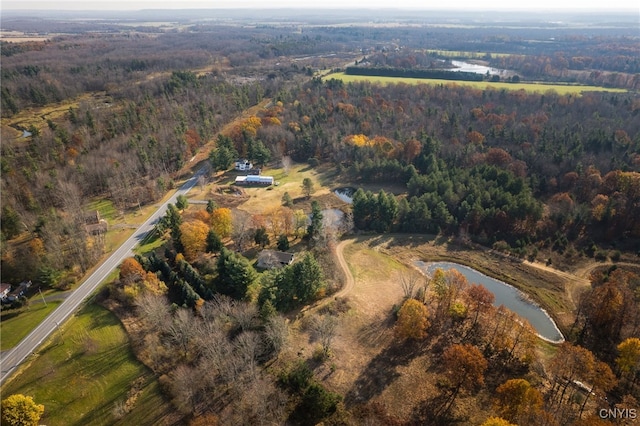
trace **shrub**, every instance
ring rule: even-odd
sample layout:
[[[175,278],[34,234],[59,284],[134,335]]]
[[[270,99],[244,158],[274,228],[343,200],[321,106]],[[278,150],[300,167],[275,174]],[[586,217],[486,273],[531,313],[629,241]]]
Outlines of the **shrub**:
[[[607,257],[607,252],[603,250],[598,250],[595,254],[594,256],[595,260],[600,261],[606,261]]]

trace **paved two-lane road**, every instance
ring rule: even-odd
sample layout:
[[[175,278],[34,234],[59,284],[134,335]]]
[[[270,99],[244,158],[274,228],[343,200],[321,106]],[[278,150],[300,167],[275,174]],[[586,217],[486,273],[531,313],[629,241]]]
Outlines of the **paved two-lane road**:
[[[165,214],[169,203],[175,203],[177,196],[185,194],[196,185],[199,177],[207,171],[205,166],[181,186],[172,197],[160,206],[153,215],[146,220],[108,259],[75,290],[46,318],[26,337],[12,350],[3,352],[0,362],[0,384],[4,383],[7,378],[42,344],[44,340],[78,308],[82,302],[94,292],[101,282],[126,258],[132,256],[132,250],[152,230],[159,218]]]

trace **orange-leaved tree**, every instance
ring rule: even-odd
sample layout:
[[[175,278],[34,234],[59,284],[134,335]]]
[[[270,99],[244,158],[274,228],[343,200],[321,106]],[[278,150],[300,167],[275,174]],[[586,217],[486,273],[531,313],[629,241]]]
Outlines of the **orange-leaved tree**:
[[[487,368],[488,364],[481,351],[475,346],[468,344],[453,344],[444,351],[442,360],[451,389],[451,394],[438,414],[443,414],[448,412],[460,390],[463,389],[470,390],[476,387],[484,384],[484,373]]]
[[[136,281],[143,279],[145,275],[145,270],[135,258],[130,257],[123,260],[122,264],[120,266],[120,270],[119,277],[125,284],[129,284]]]

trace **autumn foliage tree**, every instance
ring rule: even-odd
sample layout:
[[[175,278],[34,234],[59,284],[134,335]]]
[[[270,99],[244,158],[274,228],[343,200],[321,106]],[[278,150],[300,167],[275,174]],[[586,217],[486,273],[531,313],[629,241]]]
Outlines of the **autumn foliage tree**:
[[[204,223],[198,220],[193,220],[195,221],[186,222],[180,225],[180,240],[184,249],[184,253],[187,260],[194,260],[197,256],[205,251],[207,247],[207,236],[210,228]]]
[[[494,408],[501,417],[517,424],[534,424],[542,409],[543,401],[541,393],[536,389],[525,379],[510,379],[499,386],[496,390],[496,397],[494,401]]]
[[[471,327],[475,327],[478,321],[480,314],[489,310],[490,310],[495,299],[495,295],[480,284],[472,284],[465,290],[465,296],[468,302],[469,309],[473,315]]]
[[[429,325],[428,318],[428,311],[425,305],[415,299],[410,298],[405,301],[398,312],[398,318],[395,329],[398,336],[404,339],[412,339],[419,340],[426,337],[426,331]]]
[[[640,282],[640,277],[636,274],[620,269],[600,273],[594,272],[591,277],[592,288],[583,295],[579,307],[579,314],[577,320],[582,326],[579,337],[580,343],[602,356],[608,356],[614,347],[623,339],[629,337],[634,337],[640,324],[640,317],[637,298],[634,294],[634,290]]]
[[[443,414],[448,412],[461,389],[471,390],[484,384],[484,374],[489,364],[480,350],[475,346],[468,344],[453,344],[444,351],[442,359],[443,365],[451,389],[451,393],[442,408],[439,414]]]
[[[120,271],[119,275],[120,279],[127,284],[142,279],[145,275],[145,270],[135,258],[131,257],[125,259],[120,266]]]
[[[230,208],[215,208],[211,214],[211,221],[212,227],[218,236],[225,238],[230,236],[232,231],[232,214]]]
[[[40,418],[44,412],[44,406],[40,404],[36,404],[31,396],[26,396],[22,394],[13,394],[1,401],[1,417],[3,425],[12,426],[38,426]]]
[[[549,397],[549,401],[557,407],[561,407],[566,406],[561,416],[565,419],[571,414],[568,411],[573,394],[577,391],[575,384],[577,382],[590,382],[593,376],[596,365],[596,360],[592,352],[585,348],[564,341],[560,346],[556,354],[549,364],[549,370],[554,379],[552,388]],[[569,393],[567,397],[567,390]]]
[[[616,359],[616,364],[621,373],[633,382],[635,381],[637,372],[640,371],[640,339],[635,337],[631,337],[626,339],[617,346],[618,356]]]

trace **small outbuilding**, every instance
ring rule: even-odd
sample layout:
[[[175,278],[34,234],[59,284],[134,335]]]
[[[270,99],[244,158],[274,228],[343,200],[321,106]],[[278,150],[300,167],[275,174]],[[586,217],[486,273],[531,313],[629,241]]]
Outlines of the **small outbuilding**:
[[[258,268],[265,269],[269,269],[280,268],[289,265],[293,262],[294,258],[294,254],[292,253],[283,252],[272,250],[264,250],[258,255],[258,259],[256,265]]]

